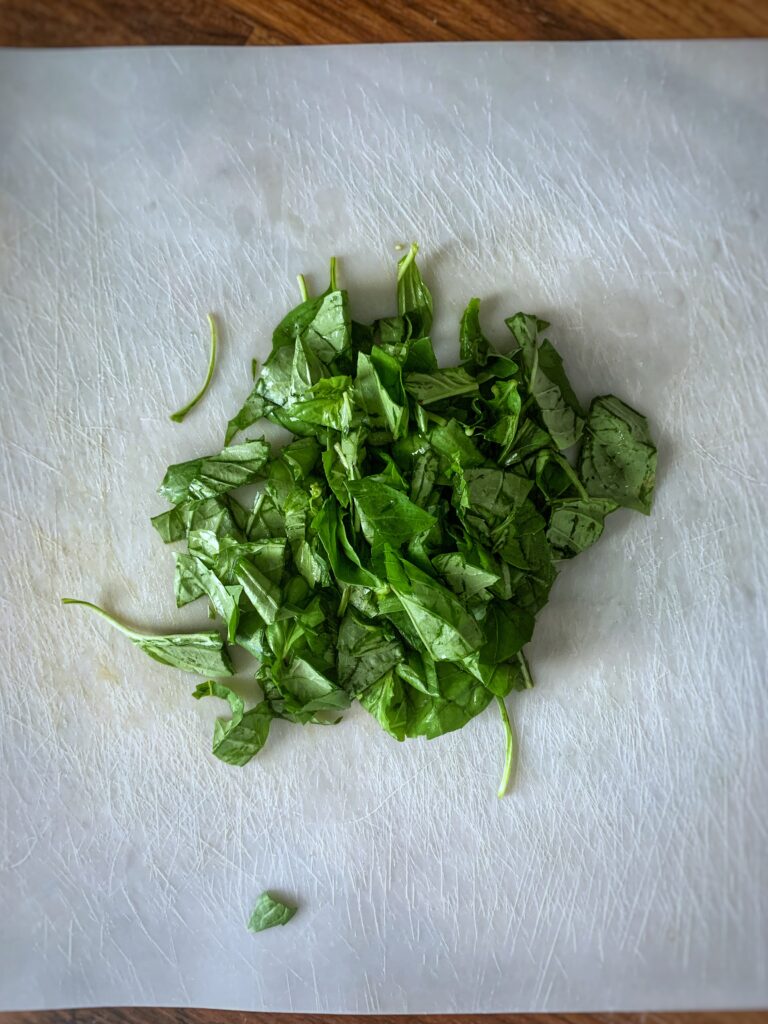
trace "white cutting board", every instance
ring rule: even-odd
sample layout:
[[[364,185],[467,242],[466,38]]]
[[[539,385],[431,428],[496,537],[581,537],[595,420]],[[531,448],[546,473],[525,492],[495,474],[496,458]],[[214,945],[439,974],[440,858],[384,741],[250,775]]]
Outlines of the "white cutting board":
[[[0,53],[1,527],[4,658],[0,675],[0,1009],[139,1003],[305,1011],[473,1011],[749,1007],[768,1003],[766,507],[768,503],[768,43],[514,44],[301,49]],[[494,794],[503,755],[499,723],[490,712],[449,738],[397,745],[359,708],[334,729],[275,727],[264,755],[240,771],[208,754],[216,702],[193,702],[194,679],[153,663],[97,620],[56,603],[65,594],[95,599],[136,624],[185,627],[205,623],[203,606],[174,610],[171,556],[147,521],[164,503],[152,494],[167,464],[219,446],[224,422],[248,391],[250,358],[266,356],[273,323],[297,299],[296,272],[324,287],[327,257],[336,253],[358,317],[392,310],[395,243],[421,242],[423,271],[434,289],[442,359],[456,359],[456,319],[470,295],[484,297],[486,329],[503,344],[503,317],[521,308],[546,317],[582,397],[611,391],[648,413],[661,454],[654,516],[617,513],[598,546],[564,569],[529,650],[538,688],[512,700],[523,748],[515,790],[501,803]],[[205,366],[207,310],[224,324],[221,358],[211,393],[182,427],[167,418],[197,387]],[[301,910],[289,926],[253,937],[244,922],[263,887],[297,898]]]

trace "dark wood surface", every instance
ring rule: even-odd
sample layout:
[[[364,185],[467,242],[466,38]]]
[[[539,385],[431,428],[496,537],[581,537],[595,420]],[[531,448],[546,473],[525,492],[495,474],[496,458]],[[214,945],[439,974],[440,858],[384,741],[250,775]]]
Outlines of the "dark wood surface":
[[[605,1013],[583,1014],[500,1014],[478,1015],[402,1015],[390,1016],[241,1013],[206,1010],[188,1010],[161,1008],[110,1008],[102,1009],[0,1014],[0,1024],[472,1024],[476,1021],[486,1024],[767,1024],[768,1012],[741,1012],[615,1014]]]
[[[62,46],[164,44],[218,44],[245,45],[491,39],[592,39],[768,36],[768,0],[416,0],[196,0],[0,0],[0,46]]]
[[[249,45],[516,39],[591,39],[768,36],[768,0],[547,0],[354,0],[350,5],[339,0],[75,0],[0,0],[0,46],[30,47],[132,45]],[[390,1017],[228,1013],[211,1010],[113,1008],[0,1014],[0,1024],[289,1024],[418,1024],[470,1024],[477,1016],[404,1016]],[[712,1012],[708,1013],[635,1014],[485,1015],[482,1024],[716,1024],[768,1024],[768,1012]]]

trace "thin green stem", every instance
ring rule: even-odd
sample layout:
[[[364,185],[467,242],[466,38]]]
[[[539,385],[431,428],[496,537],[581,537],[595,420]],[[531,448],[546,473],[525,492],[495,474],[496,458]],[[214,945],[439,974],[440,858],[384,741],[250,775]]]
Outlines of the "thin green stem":
[[[68,598],[62,598],[61,603],[67,605],[78,605],[88,608],[103,618],[114,627],[131,639],[143,638],[145,635],[131,629],[120,622],[102,608],[90,602],[84,600]]]
[[[305,278],[303,274],[298,274],[297,277],[302,302],[306,302],[308,300],[309,296]]]
[[[329,291],[337,291],[337,257],[333,256],[330,259],[330,278]]]
[[[504,768],[500,785],[497,794],[499,798],[503,797],[507,791],[512,773],[515,755],[515,741],[513,728],[509,716],[504,699],[497,695],[497,702],[499,709],[505,734],[505,755]]]
[[[398,263],[398,269],[397,280],[400,281],[410,265],[416,257],[418,250],[418,246],[416,242],[412,243],[408,252]]]
[[[189,412],[202,398],[207,390],[213,375],[216,360],[218,344],[218,334],[215,320],[212,313],[208,313],[208,319],[210,330],[210,351],[208,367],[204,382],[198,393],[182,409],[170,415],[170,419],[175,422],[181,423]]]
[[[337,614],[339,618],[343,617],[345,613],[349,603],[351,592],[350,587],[340,584],[342,590],[342,594],[339,603]]]
[[[519,663],[524,682],[525,688],[529,689],[533,688],[534,684],[526,658],[522,651],[519,651],[516,656]]]

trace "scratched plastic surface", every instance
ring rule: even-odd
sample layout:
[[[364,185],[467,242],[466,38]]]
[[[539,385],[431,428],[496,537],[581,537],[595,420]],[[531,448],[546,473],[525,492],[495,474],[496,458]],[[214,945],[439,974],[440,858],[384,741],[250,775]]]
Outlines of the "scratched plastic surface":
[[[768,43],[497,45],[247,51],[200,50],[0,54],[0,335],[2,339],[0,523],[4,652],[0,698],[0,1009],[138,1003],[304,1011],[454,1011],[743,1007],[768,1004],[766,546],[768,379]],[[337,253],[359,317],[391,311],[396,243],[421,241],[424,273],[434,288],[442,359],[455,358],[456,319],[469,296],[483,296],[486,330],[503,346],[503,317],[521,308],[547,317],[581,396],[612,391],[649,414],[661,451],[654,516],[617,513],[597,547],[564,568],[529,650],[538,688],[511,701],[522,742],[516,786],[506,801],[495,798],[503,741],[493,713],[441,741],[396,744],[359,708],[334,729],[275,727],[263,757],[238,771],[208,753],[216,703],[192,701],[194,679],[153,663],[96,619],[57,604],[60,595],[91,597],[135,624],[188,627],[206,622],[203,605],[174,609],[171,558],[147,520],[165,506],[153,492],[167,464],[220,445],[223,425],[248,390],[250,359],[267,355],[271,325],[297,299],[296,272],[325,287],[327,256]],[[221,360],[210,394],[181,427],[167,417],[196,390],[205,368],[207,310],[223,322]],[[244,924],[262,888],[294,896],[301,909],[289,926],[253,937]]]

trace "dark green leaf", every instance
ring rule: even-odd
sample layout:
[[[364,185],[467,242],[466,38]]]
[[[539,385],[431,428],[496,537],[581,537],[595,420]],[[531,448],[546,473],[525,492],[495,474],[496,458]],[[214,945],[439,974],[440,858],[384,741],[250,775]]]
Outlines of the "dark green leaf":
[[[347,485],[359,515],[363,531],[370,544],[385,542],[398,547],[416,535],[428,530],[434,525],[435,519],[412,502],[400,491],[367,477],[360,480],[350,480]]]
[[[574,444],[580,437],[584,426],[583,412],[564,371],[561,357],[547,339],[538,344],[537,338],[539,331],[549,325],[526,314],[519,313],[505,321],[520,345],[523,364],[526,372],[528,390],[538,405],[544,424],[551,435],[557,448],[564,449]]]
[[[312,526],[324,549],[335,578],[340,584],[367,587],[376,587],[379,582],[375,576],[363,567],[358,556],[347,537],[343,521],[340,516],[338,506],[330,497],[312,522]]]
[[[618,505],[635,509],[649,515],[653,499],[657,458],[657,450],[651,439],[646,418],[613,396],[604,396],[593,400],[587,420],[587,429],[580,460],[580,475],[590,496],[612,499]]]
[[[402,558],[391,548],[386,548],[385,553],[387,580],[427,650],[435,660],[460,660],[470,654],[482,644],[483,635],[477,623],[452,593],[438,582]]]
[[[617,503],[609,499],[599,498],[576,498],[558,501],[554,504],[547,533],[547,538],[556,555],[563,558],[571,558],[583,551],[597,541],[603,532],[605,516],[617,508]]]

